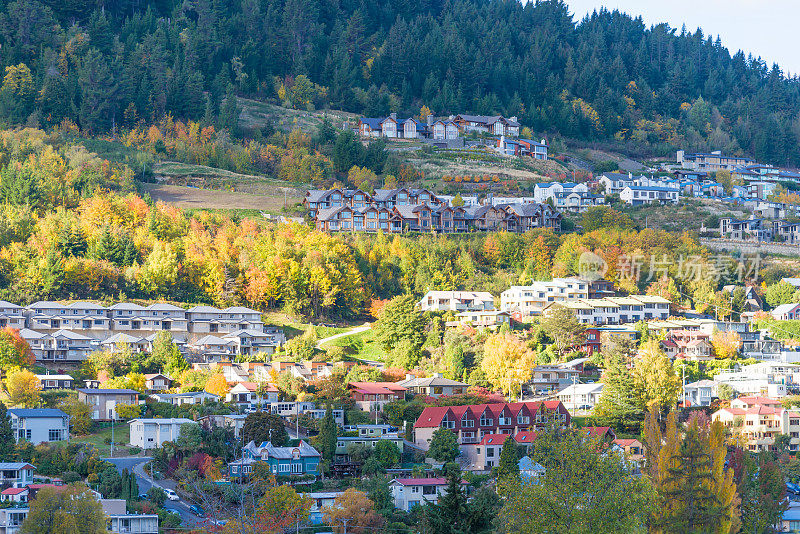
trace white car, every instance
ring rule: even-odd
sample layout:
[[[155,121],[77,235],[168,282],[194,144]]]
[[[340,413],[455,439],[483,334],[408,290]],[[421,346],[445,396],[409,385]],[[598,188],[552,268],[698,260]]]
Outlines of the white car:
[[[175,491],[171,489],[166,488],[162,488],[165,493],[168,499],[172,501],[176,501],[179,500],[179,497]]]

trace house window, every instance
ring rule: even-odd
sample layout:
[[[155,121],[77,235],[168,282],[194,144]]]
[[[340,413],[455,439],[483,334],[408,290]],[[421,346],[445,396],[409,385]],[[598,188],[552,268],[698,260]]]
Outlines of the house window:
[[[488,418],[485,414],[482,414],[479,422],[480,426],[484,426],[484,427],[493,425],[493,420],[492,418]]]
[[[420,487],[418,486],[412,486],[411,488],[411,492],[412,494],[419,493],[420,491]]]
[[[487,447],[486,452],[486,456],[490,458],[495,456],[495,449],[492,447]]]
[[[303,472],[303,468],[302,464],[298,463],[293,463],[295,464],[291,464],[291,472],[294,473],[301,473]]]
[[[290,472],[290,465],[288,464],[280,464],[279,467],[279,472],[283,473],[286,472]]]
[[[423,486],[423,495],[434,495],[438,492],[436,492],[436,488],[435,486],[425,485],[427,486]]]
[[[62,430],[58,429],[50,429],[48,432],[48,441],[52,442],[57,441],[62,441]]]

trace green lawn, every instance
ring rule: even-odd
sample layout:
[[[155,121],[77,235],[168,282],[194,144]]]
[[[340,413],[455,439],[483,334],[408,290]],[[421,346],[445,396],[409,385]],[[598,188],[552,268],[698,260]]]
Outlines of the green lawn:
[[[71,437],[71,442],[76,443],[89,443],[95,446],[99,451],[101,457],[110,457],[111,447],[104,441],[111,438],[112,430],[110,426],[107,427],[96,429],[90,434],[83,436]],[[129,430],[129,426],[127,423],[119,422],[114,425],[114,439],[115,445],[114,450],[115,456],[128,456]],[[121,442],[125,445],[118,446]]]
[[[349,355],[359,360],[364,360],[383,361],[386,356],[385,352],[375,339],[372,329],[367,331],[337,339],[329,343],[332,345],[346,347],[359,347],[358,353]]]

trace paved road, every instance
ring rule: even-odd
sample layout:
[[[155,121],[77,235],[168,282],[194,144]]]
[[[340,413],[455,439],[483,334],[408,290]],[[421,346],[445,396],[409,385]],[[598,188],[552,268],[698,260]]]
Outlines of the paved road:
[[[344,337],[364,332],[371,329],[371,325],[366,324],[362,326],[354,328],[350,330],[319,340],[316,347],[319,348],[325,343]]]
[[[105,460],[115,465],[120,472],[124,469],[131,471],[136,475],[140,494],[145,494],[152,486],[156,486],[175,490],[176,485],[174,481],[167,479],[155,482],[144,469],[144,465],[153,458],[147,457],[123,457],[121,458],[105,458]],[[203,519],[189,510],[188,504],[181,500],[177,501],[166,500],[164,507],[169,510],[176,510],[180,515],[184,525],[193,526]]]

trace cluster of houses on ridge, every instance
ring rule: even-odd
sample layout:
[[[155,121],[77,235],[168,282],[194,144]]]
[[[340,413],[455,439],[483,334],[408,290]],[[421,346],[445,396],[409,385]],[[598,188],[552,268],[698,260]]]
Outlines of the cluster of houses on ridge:
[[[35,476],[36,466],[26,462],[2,462],[0,466],[0,532],[7,534],[16,534],[21,531],[22,524],[29,515],[31,503],[35,501],[37,493],[44,488],[51,488],[58,491],[67,487],[60,479]],[[159,534],[159,516],[154,513],[128,513],[125,499],[104,499],[98,491],[89,490],[100,504],[106,521],[106,532],[113,534]]]
[[[548,204],[530,203],[514,203],[493,205],[467,206],[455,205],[425,189],[401,188],[394,189],[380,189],[371,194],[359,189],[310,190],[306,194],[303,203],[318,230],[329,232],[381,232],[388,233],[417,232],[457,233],[471,231],[504,231],[522,233],[535,228],[550,228],[561,230],[561,213]]]
[[[42,300],[25,307],[0,300],[0,327],[9,327],[19,330],[20,336],[29,343],[38,363],[45,364],[73,364],[83,361],[92,352],[101,350],[118,351],[125,348],[134,352],[150,352],[158,332],[165,331],[171,333],[174,343],[188,356],[212,361],[239,355],[249,355],[261,352],[271,354],[286,341],[282,330],[264,324],[259,311],[237,306],[220,309],[210,306],[196,306],[188,310],[168,303],[157,303],[145,306],[123,301],[107,307],[93,302],[79,301],[68,304]]]

